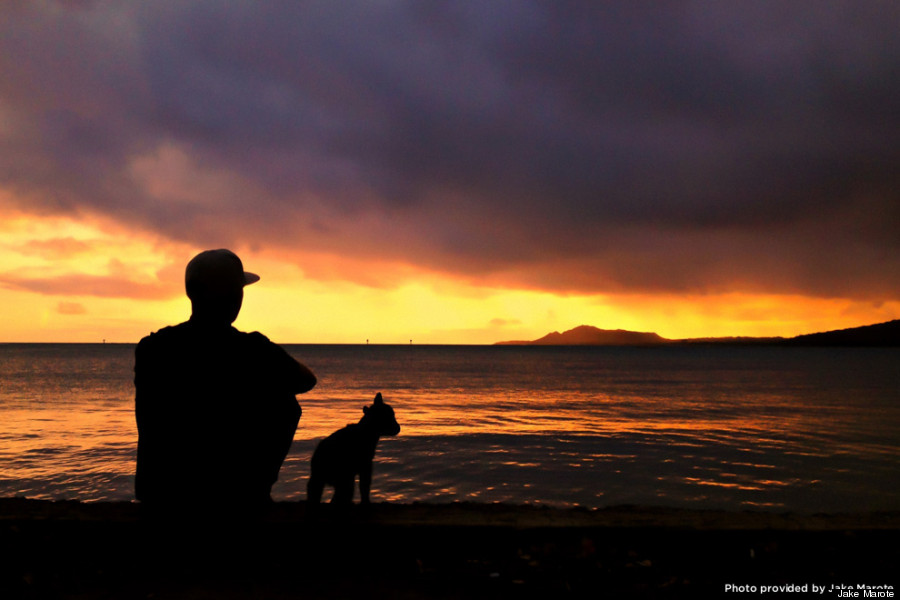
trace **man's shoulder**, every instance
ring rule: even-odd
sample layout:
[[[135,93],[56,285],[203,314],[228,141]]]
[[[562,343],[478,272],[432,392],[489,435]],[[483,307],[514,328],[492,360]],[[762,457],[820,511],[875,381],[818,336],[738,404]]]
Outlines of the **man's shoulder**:
[[[168,326],[151,333],[140,340],[139,344],[152,344],[167,340],[171,338],[176,338],[188,335],[189,323],[185,322],[177,325]]]
[[[182,345],[191,334],[187,322],[180,324],[166,327],[151,333],[140,340],[137,345],[136,352],[140,355],[159,349]]]
[[[268,337],[261,333],[257,331],[251,332],[238,332],[247,340],[252,343],[259,344],[273,344]]]
[[[189,320],[179,324],[165,327],[151,333],[140,340],[139,344],[152,344],[180,340],[191,337],[198,337],[216,339],[222,341],[230,339],[242,342],[261,344],[274,344],[265,335],[257,331],[249,332],[244,332],[232,327],[212,333],[202,328],[198,330]]]
[[[234,330],[234,338],[240,346],[251,352],[270,357],[275,353],[283,353],[284,349],[266,336],[258,331],[245,332]]]
[[[245,354],[271,357],[284,351],[261,332],[243,332],[233,327],[211,331],[195,326],[188,321],[177,325],[165,327],[142,338],[138,344],[136,352],[139,356],[143,355],[160,354],[167,355],[176,352],[184,352],[191,348],[196,349],[201,348],[214,349],[213,354],[230,351]]]
[[[236,332],[241,339],[240,344],[241,348],[250,355],[274,368],[285,367],[291,369],[296,368],[297,362],[284,347],[272,341],[265,335],[256,331],[251,332]]]

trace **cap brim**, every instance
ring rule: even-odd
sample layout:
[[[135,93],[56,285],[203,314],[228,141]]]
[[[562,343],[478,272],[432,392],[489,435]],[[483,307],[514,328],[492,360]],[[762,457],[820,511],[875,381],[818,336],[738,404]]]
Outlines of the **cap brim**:
[[[249,285],[257,282],[261,279],[257,274],[244,271],[244,286]]]

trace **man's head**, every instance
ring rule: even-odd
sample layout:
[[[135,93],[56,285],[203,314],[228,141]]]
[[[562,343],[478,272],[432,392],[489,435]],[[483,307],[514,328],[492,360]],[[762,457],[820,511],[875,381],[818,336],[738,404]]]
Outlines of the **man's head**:
[[[193,316],[208,320],[231,323],[236,319],[242,305],[243,287],[259,280],[259,276],[244,271],[240,258],[231,251],[224,249],[202,251],[188,263],[185,273],[185,284],[187,296],[192,300]]]

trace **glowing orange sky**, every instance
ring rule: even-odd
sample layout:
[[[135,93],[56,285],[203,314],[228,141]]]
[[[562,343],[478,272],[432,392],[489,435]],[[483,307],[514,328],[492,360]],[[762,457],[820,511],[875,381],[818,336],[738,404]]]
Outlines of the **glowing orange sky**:
[[[287,257],[239,248],[247,269],[262,274],[262,281],[246,290],[244,308],[235,326],[245,330],[260,330],[281,343],[414,343],[480,344],[512,339],[534,339],[554,330],[562,331],[582,324],[654,332],[669,338],[740,335],[761,336],[799,334],[880,322],[900,317],[900,303],[811,298],[797,295],[759,295],[732,293],[701,295],[646,294],[566,295],[546,291],[483,286],[398,263],[343,259],[339,256],[312,253]],[[170,243],[113,224],[89,220],[7,214],[0,228],[0,261],[4,265],[0,287],[0,302],[6,315],[0,326],[0,342],[134,342],[151,331],[188,318],[191,309],[182,289],[183,266],[197,249]],[[341,280],[339,274],[356,270],[388,283],[380,287]]]
[[[263,280],[249,290],[237,326],[283,342],[478,343],[535,338],[581,325],[655,332],[667,338],[792,335],[871,324],[900,317],[900,95],[892,88],[900,65],[900,4],[838,3],[828,8],[797,0],[772,11],[753,4],[518,2],[516,10],[500,10],[492,3],[282,3],[257,11],[244,3],[136,2],[0,2],[0,341],[133,341],[190,315],[182,289],[183,266],[199,249],[233,248]]]

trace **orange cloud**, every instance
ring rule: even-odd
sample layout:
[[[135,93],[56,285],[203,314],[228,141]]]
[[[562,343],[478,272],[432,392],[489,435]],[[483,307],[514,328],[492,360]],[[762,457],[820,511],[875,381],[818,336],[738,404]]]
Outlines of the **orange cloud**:
[[[792,335],[868,324],[900,317],[900,301],[880,298],[818,298],[801,293],[764,294],[751,289],[697,292],[695,284],[678,294],[666,288],[642,291],[611,285],[601,293],[588,285],[567,287],[554,279],[562,274],[613,279],[600,263],[584,271],[578,262],[550,256],[538,260],[524,256],[519,270],[493,265],[485,272],[449,270],[420,260],[419,248],[388,229],[379,235],[385,252],[316,250],[299,236],[293,248],[288,238],[259,246],[249,242],[230,246],[241,255],[247,269],[259,273],[263,279],[248,292],[237,326],[245,330],[260,330],[279,342],[338,343],[409,343],[491,343],[506,339],[533,339],[582,324],[654,332],[669,338],[745,335]],[[22,214],[0,219],[0,265],[0,302],[8,318],[0,329],[0,340],[43,341],[135,340],[155,329],[187,319],[191,311],[183,289],[184,265],[201,246],[174,243],[138,228],[87,217],[31,217]],[[654,262],[646,255],[629,256],[623,239],[607,238],[622,277]],[[370,223],[349,223],[359,231],[381,231]],[[228,241],[214,240],[204,247],[228,246]],[[673,268],[670,276],[696,282]],[[673,241],[668,253],[674,255],[679,245]]]
[[[33,255],[50,260],[67,259],[77,255],[89,252],[92,248],[91,244],[83,240],[79,240],[72,237],[60,238],[34,240],[30,240],[14,249],[25,255]]]
[[[521,320],[517,319],[498,318],[494,318],[489,321],[490,326],[495,327],[517,326],[522,324]]]
[[[7,274],[0,276],[0,284],[7,287],[30,291],[45,295],[74,296],[92,296],[118,298],[164,300],[170,299],[183,293],[180,286],[176,287],[170,283],[145,283],[132,281],[118,277],[99,276],[78,274],[61,275],[56,277],[38,278],[19,277]]]
[[[86,308],[82,304],[74,302],[60,302],[57,306],[57,313],[64,315],[82,315],[87,313]]]

